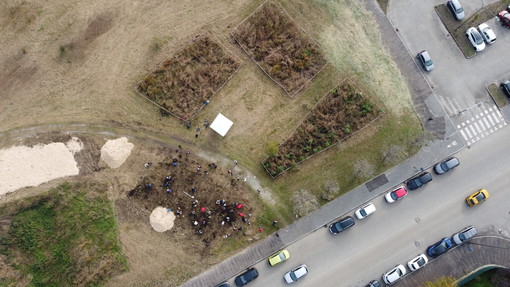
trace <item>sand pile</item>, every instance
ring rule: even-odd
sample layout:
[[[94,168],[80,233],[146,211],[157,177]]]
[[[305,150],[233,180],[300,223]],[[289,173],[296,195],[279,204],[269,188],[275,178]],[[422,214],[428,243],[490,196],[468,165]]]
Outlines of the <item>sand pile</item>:
[[[36,186],[40,184],[57,178],[79,174],[79,170],[73,154],[81,150],[81,141],[75,137],[66,144],[61,142],[44,145],[37,145],[33,147],[19,146],[0,150],[0,195],[8,193],[24,187]]]
[[[125,136],[114,140],[110,140],[105,143],[101,149],[101,159],[111,168],[117,168],[121,166],[129,156],[134,145],[128,142],[128,140]]]
[[[172,211],[168,211],[166,208],[162,207],[158,207],[153,210],[153,211],[150,216],[150,222],[153,229],[158,232],[164,232],[171,229],[174,225],[174,221],[176,217]]]

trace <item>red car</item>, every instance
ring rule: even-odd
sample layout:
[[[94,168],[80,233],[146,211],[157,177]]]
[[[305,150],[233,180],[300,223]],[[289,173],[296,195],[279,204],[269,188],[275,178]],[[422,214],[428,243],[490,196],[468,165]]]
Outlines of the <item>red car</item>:
[[[388,203],[392,203],[402,198],[408,194],[408,193],[405,187],[403,186],[400,187],[390,192],[385,195],[385,198]]]
[[[498,13],[498,17],[502,24],[502,26],[504,26],[508,28],[510,28],[510,12],[506,10],[504,10]]]

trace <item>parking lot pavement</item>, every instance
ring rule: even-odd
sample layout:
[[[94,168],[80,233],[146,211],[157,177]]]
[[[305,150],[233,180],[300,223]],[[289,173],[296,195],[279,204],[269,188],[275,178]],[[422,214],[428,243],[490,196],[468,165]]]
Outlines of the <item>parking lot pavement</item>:
[[[508,47],[510,43],[510,30],[500,26],[495,17],[486,22],[495,31],[497,38],[496,44],[487,45],[486,49],[470,59],[466,59],[446,29],[433,7],[447,1],[392,0],[388,12],[388,17],[411,54],[425,49],[429,51],[434,62],[435,69],[429,73],[425,73],[425,77],[437,96],[444,109],[453,122],[455,127],[462,135],[467,144],[470,145],[506,125],[503,114],[495,106],[485,88],[486,84],[493,81],[497,82],[510,77],[510,57],[508,57]],[[488,5],[498,0],[462,0],[466,14],[468,18],[484,5]]]

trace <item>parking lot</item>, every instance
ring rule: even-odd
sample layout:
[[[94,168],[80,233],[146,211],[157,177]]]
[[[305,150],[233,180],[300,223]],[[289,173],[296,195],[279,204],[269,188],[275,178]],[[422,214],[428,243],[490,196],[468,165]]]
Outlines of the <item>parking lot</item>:
[[[408,49],[412,56],[423,50],[428,50],[434,62],[435,69],[430,72],[423,72],[426,79],[434,91],[446,112],[451,118],[458,131],[466,141],[468,145],[482,139],[506,125],[503,115],[497,108],[487,92],[485,86],[492,82],[500,82],[510,78],[510,58],[508,54],[510,43],[510,30],[501,26],[495,17],[486,22],[493,30],[497,37],[496,44],[488,45],[484,50],[470,59],[466,59],[442,23],[434,8],[437,5],[446,3],[445,1],[392,0],[388,12],[388,17]],[[495,2],[495,0],[463,0],[462,4],[467,18],[484,6]],[[510,115],[508,111],[502,113]]]

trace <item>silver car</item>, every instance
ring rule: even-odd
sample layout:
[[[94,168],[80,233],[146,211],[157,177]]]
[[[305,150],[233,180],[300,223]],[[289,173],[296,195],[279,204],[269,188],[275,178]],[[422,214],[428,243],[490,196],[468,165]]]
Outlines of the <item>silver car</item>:
[[[433,68],[434,70],[434,65],[429,53],[425,50],[423,50],[417,55],[423,67],[426,71],[431,71]]]
[[[456,19],[460,21],[460,20],[464,19],[465,16],[463,8],[458,0],[452,0],[447,2],[447,6],[451,11]]]
[[[478,233],[477,229],[473,226],[468,226],[459,232],[453,235],[452,238],[453,242],[458,245],[466,242],[472,239]]]

